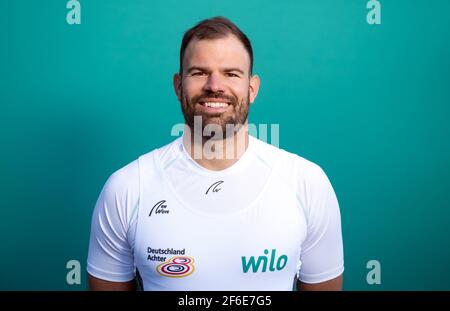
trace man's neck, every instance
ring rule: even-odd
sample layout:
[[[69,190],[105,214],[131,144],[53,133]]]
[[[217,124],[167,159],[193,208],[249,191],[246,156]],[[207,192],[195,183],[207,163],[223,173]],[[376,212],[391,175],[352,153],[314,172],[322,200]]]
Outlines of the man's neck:
[[[186,150],[190,155],[193,160],[206,169],[216,171],[224,170],[230,167],[240,159],[248,148],[249,140],[248,127],[246,124],[233,135],[222,139],[214,139],[207,137],[195,137],[191,131],[185,131],[183,138],[183,143]]]

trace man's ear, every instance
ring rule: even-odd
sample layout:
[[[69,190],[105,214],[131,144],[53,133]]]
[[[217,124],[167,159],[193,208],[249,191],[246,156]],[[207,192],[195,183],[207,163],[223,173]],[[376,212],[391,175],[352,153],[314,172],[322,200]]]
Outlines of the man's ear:
[[[249,97],[250,103],[253,103],[256,98],[258,94],[260,83],[260,79],[258,75],[253,75],[252,77],[251,75],[249,86]]]
[[[173,75],[173,85],[176,95],[180,102],[182,100],[181,97],[182,81],[181,74],[177,73]]]

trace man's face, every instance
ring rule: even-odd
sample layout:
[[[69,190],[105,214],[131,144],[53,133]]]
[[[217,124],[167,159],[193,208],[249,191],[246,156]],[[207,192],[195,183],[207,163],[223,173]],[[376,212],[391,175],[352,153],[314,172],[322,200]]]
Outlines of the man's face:
[[[195,39],[190,42],[186,49],[183,62],[183,75],[174,75],[174,86],[181,105],[186,123],[193,129],[194,125],[194,116],[201,116],[203,129],[208,123],[220,126],[225,135],[227,124],[242,125],[246,123],[250,104],[256,97],[259,85],[259,80],[257,76],[250,77],[250,57],[242,43],[232,34],[222,38],[199,40]]]

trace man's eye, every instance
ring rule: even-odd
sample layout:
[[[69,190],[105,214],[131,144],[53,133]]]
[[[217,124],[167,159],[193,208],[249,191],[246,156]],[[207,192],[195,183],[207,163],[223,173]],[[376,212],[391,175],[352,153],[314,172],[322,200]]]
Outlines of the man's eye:
[[[240,77],[236,74],[232,73],[227,73],[227,76],[232,77]]]
[[[200,76],[204,74],[204,72],[195,72],[191,74],[194,76]]]

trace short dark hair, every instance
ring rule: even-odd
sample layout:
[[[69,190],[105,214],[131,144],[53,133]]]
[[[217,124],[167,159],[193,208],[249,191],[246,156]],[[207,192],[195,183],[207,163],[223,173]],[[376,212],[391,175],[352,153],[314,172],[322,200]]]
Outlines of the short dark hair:
[[[250,58],[250,75],[252,74],[253,68],[253,52],[250,40],[248,38],[235,24],[225,17],[218,16],[212,18],[203,20],[201,21],[193,27],[186,31],[183,37],[180,52],[180,66],[179,73],[182,74],[182,68],[185,51],[189,43],[195,38],[200,40],[205,39],[215,39],[224,37],[230,34],[234,35],[241,41],[248,53]]]

